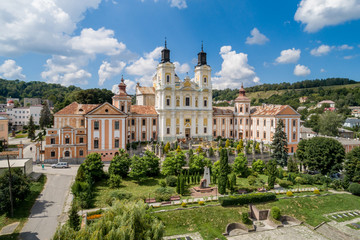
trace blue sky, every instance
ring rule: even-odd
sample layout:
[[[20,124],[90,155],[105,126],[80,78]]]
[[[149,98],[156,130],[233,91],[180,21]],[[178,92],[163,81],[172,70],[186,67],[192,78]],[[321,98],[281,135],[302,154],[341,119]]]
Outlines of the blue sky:
[[[104,88],[113,89],[123,75],[132,93],[136,82],[146,85],[150,85],[166,36],[171,54],[171,59],[176,65],[176,71],[183,80],[187,73],[192,77],[195,62],[203,40],[208,57],[208,63],[212,68],[212,79],[214,88],[238,88],[243,82],[245,86],[264,83],[293,82],[308,79],[335,77],[346,77],[360,81],[359,63],[360,55],[360,0],[304,0],[300,1],[220,0],[90,0],[83,1],[62,0],[15,0],[0,2],[0,54],[0,76],[7,79],[19,79],[27,81],[41,81],[80,86],[84,88]]]

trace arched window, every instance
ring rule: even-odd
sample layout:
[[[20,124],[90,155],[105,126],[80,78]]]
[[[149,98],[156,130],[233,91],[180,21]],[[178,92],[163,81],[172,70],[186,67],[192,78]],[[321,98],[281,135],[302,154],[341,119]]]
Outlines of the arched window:
[[[170,75],[167,75],[166,78],[166,82],[169,83],[170,83]]]
[[[205,76],[204,78],[204,82],[206,85],[207,81],[207,78]]]
[[[70,157],[70,151],[65,151],[64,156],[66,157]]]

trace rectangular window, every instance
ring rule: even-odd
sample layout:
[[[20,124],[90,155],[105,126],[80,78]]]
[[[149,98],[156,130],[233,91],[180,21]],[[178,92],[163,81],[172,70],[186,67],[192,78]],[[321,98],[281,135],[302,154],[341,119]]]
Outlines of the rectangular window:
[[[293,127],[296,127],[296,120],[293,120]]]
[[[262,125],[266,126],[266,120],[264,120],[264,124]]]
[[[264,132],[263,137],[265,140],[266,138],[266,132]]]
[[[243,112],[243,108],[241,106],[240,108],[240,112],[242,113]]]
[[[119,139],[115,139],[114,146],[115,148],[119,148]]]
[[[230,131],[230,135],[232,138],[233,135],[233,131]]]
[[[146,124],[146,119],[142,119],[142,125],[145,126]]]
[[[70,138],[65,138],[65,144],[70,144]]]
[[[216,131],[214,131],[213,134],[214,137],[216,137]]]
[[[242,119],[240,119],[240,125],[242,125]]]
[[[124,112],[124,105],[121,106],[121,111]]]
[[[259,131],[257,131],[257,138],[259,138]]]
[[[234,124],[233,123],[233,120],[231,118],[230,120],[230,125]]]
[[[142,132],[142,139],[145,139],[146,137],[146,133],[144,132]]]
[[[51,151],[51,157],[55,157],[55,151]]]
[[[190,99],[191,98],[187,97],[185,99],[185,106],[190,106]]]
[[[178,126],[176,129],[176,134],[180,134],[180,130]]]
[[[207,100],[204,100],[204,107],[207,107]]]
[[[166,100],[166,105],[169,106],[170,106],[170,99],[168,97]]]
[[[222,137],[225,137],[225,131],[223,129],[222,133]]]
[[[131,136],[132,140],[136,139],[135,138],[135,133],[133,132],[132,131]]]
[[[79,150],[79,156],[83,156],[83,150]]]
[[[214,125],[216,125],[216,119],[214,119],[213,122]]]
[[[167,128],[167,134],[170,134],[170,128]]]
[[[207,128],[205,126],[204,128],[204,134],[208,133],[207,132]]]
[[[235,125],[237,125],[237,119],[235,119]]]
[[[153,119],[153,124],[155,127],[156,123],[156,119]]]
[[[295,152],[294,151],[294,148],[292,146],[291,148],[291,153]]]
[[[196,127],[196,134],[198,134],[198,127]]]
[[[51,144],[55,144],[55,138],[51,138]]]
[[[97,149],[99,148],[99,140],[94,140],[94,148]]]
[[[273,120],[271,120],[271,127],[273,127]]]
[[[119,121],[115,121],[115,122],[114,126],[115,130],[119,130]]]
[[[80,139],[79,137],[79,143],[83,143],[84,141],[82,140],[84,140],[82,136]]]
[[[222,119],[222,124],[225,124],[225,119]]]
[[[94,123],[94,130],[99,130],[99,123],[100,122],[96,121]]]
[[[135,120],[133,118],[131,121],[131,125],[135,126],[133,125],[135,125]]]
[[[296,133],[293,133],[293,140],[297,139],[296,138]]]
[[[80,125],[83,126],[85,125],[85,120],[83,119],[81,119],[81,121]]]
[[[257,119],[257,125],[259,125],[259,119]]]
[[[246,125],[248,125],[248,121],[249,122],[247,118],[246,120]]]
[[[156,137],[156,132],[153,132],[153,139],[157,138]]]

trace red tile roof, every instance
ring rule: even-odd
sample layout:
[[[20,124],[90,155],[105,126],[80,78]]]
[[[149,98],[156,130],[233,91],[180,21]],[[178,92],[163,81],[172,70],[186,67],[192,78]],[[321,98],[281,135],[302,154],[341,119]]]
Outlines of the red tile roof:
[[[233,114],[234,108],[235,107],[213,107],[213,115],[228,115]]]
[[[276,105],[269,104],[261,106],[256,106],[251,108],[251,114],[252,116],[257,115],[269,115],[274,116],[278,114],[283,110],[288,107],[290,106],[286,105]]]
[[[101,104],[78,104],[77,102],[73,102],[56,113],[54,114],[59,115],[78,115],[76,114],[82,115],[86,114],[100,105]]]
[[[157,113],[154,106],[150,106],[136,105],[131,105],[131,106],[130,110],[131,114],[148,115],[146,114],[153,115],[157,115]]]

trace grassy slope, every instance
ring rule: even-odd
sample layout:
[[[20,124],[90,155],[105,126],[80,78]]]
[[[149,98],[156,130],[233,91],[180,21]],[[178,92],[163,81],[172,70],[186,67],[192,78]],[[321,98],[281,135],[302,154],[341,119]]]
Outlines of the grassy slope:
[[[264,91],[252,92],[248,92],[247,95],[249,98],[253,98],[257,99],[259,98],[266,99],[272,96],[273,95],[277,94],[281,95],[285,92],[291,90],[272,90],[268,91]],[[340,85],[328,86],[321,87],[324,89],[332,89],[349,88],[360,87],[360,83],[355,83],[357,84]],[[306,89],[318,89],[318,87],[314,87],[316,88],[311,88],[295,89],[295,91],[300,91]]]
[[[14,222],[20,222],[20,223],[16,230],[14,234],[10,235],[2,236],[1,235],[0,240],[11,239],[16,239],[19,231],[20,231],[27,219],[30,214],[30,211],[36,199],[43,189],[46,182],[46,176],[44,175],[43,174],[37,182],[31,182],[31,184],[30,188],[31,192],[29,196],[22,202],[20,206],[16,207],[14,210],[14,216],[13,218],[9,218],[6,214],[0,215],[0,229],[5,226]]]
[[[166,235],[183,234],[189,232],[200,232],[204,239],[213,239],[217,237],[223,239],[222,234],[224,231],[227,224],[233,222],[239,222],[241,218],[240,213],[248,210],[248,206],[238,207],[226,207],[226,208],[218,206],[219,207],[213,207],[187,210],[156,213],[155,215],[159,217],[165,224],[166,228]],[[360,198],[352,195],[344,194],[336,194],[338,195],[333,195],[317,197],[301,198],[286,199],[264,204],[258,204],[257,207],[261,209],[269,209],[274,206],[279,207],[283,215],[291,215],[313,226],[317,225],[324,221],[329,221],[329,219],[323,216],[323,214],[347,210],[360,209]]]

